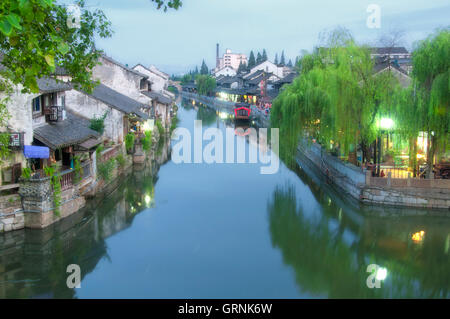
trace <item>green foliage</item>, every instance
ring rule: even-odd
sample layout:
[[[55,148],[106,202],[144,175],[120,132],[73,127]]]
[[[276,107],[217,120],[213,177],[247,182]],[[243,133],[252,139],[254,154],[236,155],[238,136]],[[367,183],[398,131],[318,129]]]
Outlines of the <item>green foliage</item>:
[[[101,134],[103,134],[104,130],[104,122],[108,113],[106,112],[102,115],[104,116],[98,117],[94,116],[91,120],[90,118],[90,128],[100,133]]]
[[[285,65],[285,58],[284,51],[283,49],[280,60],[280,65],[283,66]]]
[[[253,51],[251,51],[250,54],[248,62],[247,69],[249,70],[255,66],[256,64],[255,56],[254,55]]]
[[[55,171],[55,167],[53,166],[47,166],[45,167],[44,168],[44,172],[47,177],[51,177],[53,176]]]
[[[126,149],[127,151],[131,151],[133,149],[135,140],[135,135],[133,133],[129,132],[125,137],[125,143]]]
[[[99,163],[97,167],[98,173],[101,179],[105,181],[105,182],[109,182],[110,181],[112,177],[112,173],[115,167],[115,160],[116,159],[112,158],[108,160],[109,161]]]
[[[25,92],[39,92],[36,79],[53,74],[57,66],[65,68],[72,77],[72,81],[87,91],[91,91],[94,85],[91,80],[91,70],[97,63],[100,52],[92,49],[94,45],[94,37],[106,38],[111,36],[110,23],[100,9],[88,10],[85,6],[85,1],[76,1],[81,10],[80,27],[74,27],[68,23],[70,13],[67,6],[48,0],[2,0],[0,7],[0,51],[5,54],[2,63],[5,68],[0,75],[14,84],[22,84]]]
[[[175,93],[173,94],[178,94],[178,90],[177,88],[173,86],[169,86],[167,90],[170,92]]]
[[[157,8],[159,11],[162,7],[165,13],[168,9],[169,8],[173,9],[178,10],[178,8],[182,6],[182,1],[180,0],[151,0],[151,1],[156,3],[157,4]]]
[[[190,83],[192,80],[192,78],[190,74],[186,74],[182,77],[181,82],[181,84],[184,85]]]
[[[123,168],[124,167],[126,162],[124,157],[123,154],[118,154],[115,159],[117,163],[117,165],[121,168]]]
[[[159,119],[157,120],[156,121],[156,125],[160,136],[162,136],[164,133],[164,128],[162,124],[160,119]]]
[[[22,169],[22,172],[21,177],[24,179],[30,179],[31,177],[31,169],[27,167],[26,167]]]
[[[144,136],[141,140],[143,150],[148,152],[150,150],[152,143],[152,136],[151,131],[145,131],[145,138]]]
[[[179,121],[178,117],[175,115],[172,119],[170,130],[171,132],[176,129],[177,125],[178,125]]]
[[[61,176],[58,174],[54,174],[51,178],[51,183],[53,187],[53,195],[54,209],[54,213],[56,216],[60,216],[60,208],[62,201],[62,197],[61,192],[62,194],[61,185]]]
[[[200,71],[200,74],[205,75],[207,75],[209,72],[208,68],[204,60],[203,59]]]
[[[272,127],[280,127],[280,134],[283,138],[280,144],[280,154],[288,163],[292,163],[300,132],[306,133],[317,140],[328,149],[338,147],[341,155],[346,156],[355,145],[361,144],[364,149],[375,140],[377,133],[377,119],[392,112],[392,97],[400,88],[397,81],[389,71],[373,76],[373,62],[368,48],[356,45],[351,39],[345,37],[341,39],[333,33],[326,49],[318,50],[312,55],[305,55],[299,63],[301,70],[301,75],[290,85],[285,88],[273,103],[271,117]]]
[[[54,209],[54,213],[56,216],[60,216],[60,208],[62,201],[62,197],[61,192],[62,194],[61,183],[61,175],[59,174],[54,174],[57,170],[55,166],[53,164],[52,166],[48,166],[44,167],[44,172],[47,177],[50,177],[50,181],[53,189],[53,197]]]
[[[196,78],[197,90],[198,94],[203,95],[210,96],[214,94],[216,87],[216,82],[215,78],[209,75],[197,75]]]

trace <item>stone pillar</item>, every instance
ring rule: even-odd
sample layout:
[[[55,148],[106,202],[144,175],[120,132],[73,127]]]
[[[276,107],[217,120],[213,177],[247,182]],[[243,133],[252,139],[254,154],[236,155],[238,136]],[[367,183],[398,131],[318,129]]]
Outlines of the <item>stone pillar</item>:
[[[43,177],[45,178],[20,179],[19,195],[21,196],[22,204],[25,217],[25,227],[36,228],[42,228],[42,215],[52,211],[53,209],[53,194],[50,177]]]
[[[372,175],[371,177],[372,172],[371,171],[367,169],[366,172],[366,177],[365,182],[366,180],[366,186],[370,186],[371,182],[371,179]]]
[[[390,188],[392,183],[392,179],[391,181],[392,176],[392,172],[390,171],[389,170],[387,177],[387,187]]]

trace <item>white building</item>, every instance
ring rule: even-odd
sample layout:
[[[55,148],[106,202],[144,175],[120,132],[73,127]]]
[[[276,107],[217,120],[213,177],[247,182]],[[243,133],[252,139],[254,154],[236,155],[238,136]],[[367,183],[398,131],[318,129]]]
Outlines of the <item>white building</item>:
[[[214,75],[216,78],[222,75],[223,76],[235,76],[237,73],[237,71],[230,66],[226,66],[218,70],[214,73]]]
[[[264,71],[267,73],[271,73],[280,79],[292,72],[292,69],[286,66],[279,66],[267,60],[253,67],[250,71],[244,78],[248,78],[252,74],[260,70]]]
[[[218,51],[217,54],[216,71],[228,66],[236,70],[238,69],[241,63],[246,64],[248,63],[246,54],[236,53],[232,53],[231,49],[227,49],[222,58],[218,58]]]

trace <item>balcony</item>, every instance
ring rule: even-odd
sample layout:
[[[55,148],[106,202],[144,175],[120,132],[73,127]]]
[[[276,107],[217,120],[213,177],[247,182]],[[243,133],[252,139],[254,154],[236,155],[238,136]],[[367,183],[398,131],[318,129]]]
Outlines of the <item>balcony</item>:
[[[62,121],[63,119],[63,114],[64,106],[49,106],[45,108],[44,109],[44,113],[47,122],[55,122]]]

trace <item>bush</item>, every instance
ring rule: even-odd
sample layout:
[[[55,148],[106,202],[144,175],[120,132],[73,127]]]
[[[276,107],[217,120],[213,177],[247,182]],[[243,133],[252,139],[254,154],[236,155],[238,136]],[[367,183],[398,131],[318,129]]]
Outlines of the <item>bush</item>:
[[[122,168],[125,166],[125,159],[123,155],[124,154],[119,154],[119,156],[118,154],[116,158],[117,164],[118,166]]]
[[[125,144],[127,152],[129,152],[133,149],[135,140],[135,136],[134,134],[130,132],[125,137]]]
[[[145,133],[145,137],[141,139],[141,143],[142,143],[143,150],[148,151],[150,150],[152,142],[151,137],[152,139],[151,131],[146,131]]]
[[[160,135],[160,136],[164,134],[164,128],[161,122],[161,120],[156,120],[156,124],[158,131]]]
[[[99,163],[98,166],[98,174],[103,181],[108,182],[111,180],[113,169],[114,171],[115,164],[115,160],[116,159],[112,158],[107,161],[103,163]]]
[[[90,128],[100,133],[101,134],[103,134],[104,130],[104,122],[107,115],[107,112],[105,112],[103,116],[98,118],[94,116],[95,117],[90,120]]]
[[[21,177],[25,179],[30,179],[31,177],[31,169],[27,167],[26,167],[22,169],[22,172]]]

